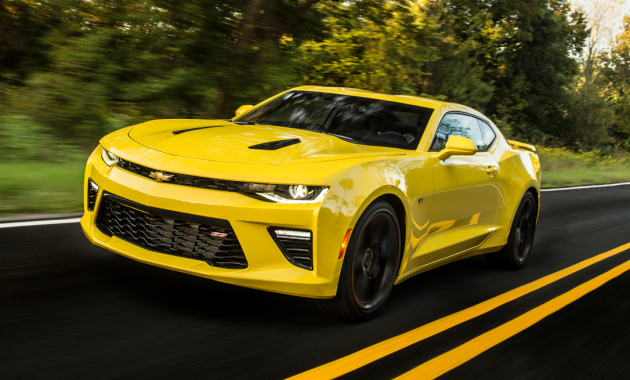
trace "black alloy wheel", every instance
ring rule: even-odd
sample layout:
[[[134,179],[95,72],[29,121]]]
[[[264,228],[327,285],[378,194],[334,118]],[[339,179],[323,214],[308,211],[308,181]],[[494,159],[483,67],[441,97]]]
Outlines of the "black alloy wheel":
[[[523,198],[515,216],[508,238],[507,244],[498,252],[486,254],[485,257],[489,263],[507,269],[521,269],[525,264],[531,253],[534,240],[536,225],[537,214],[536,203],[534,196],[528,192]]]
[[[359,220],[352,232],[350,242],[346,251],[338,286],[337,294],[334,298],[325,300],[315,300],[317,307],[322,311],[333,316],[356,321],[365,321],[373,318],[383,306],[391,293],[398,271],[400,260],[400,227],[394,210],[390,204],[384,201],[377,201],[368,207]]]

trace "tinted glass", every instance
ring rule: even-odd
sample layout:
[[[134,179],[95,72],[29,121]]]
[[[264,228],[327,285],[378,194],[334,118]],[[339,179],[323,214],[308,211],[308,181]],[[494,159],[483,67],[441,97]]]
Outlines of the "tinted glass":
[[[478,121],[478,122],[482,131],[484,142],[486,146],[485,150],[486,149],[490,148],[496,137],[495,133],[490,126],[490,125],[483,121],[479,120]]]
[[[334,135],[347,141],[369,145],[394,147],[405,149],[416,149],[432,113],[432,109],[375,99],[305,91],[295,91],[286,94],[281,97],[238,119],[237,121],[301,129]]]
[[[484,150],[485,146],[482,134],[476,118],[460,114],[446,114],[440,123],[436,132],[436,136],[432,146],[432,150],[440,150],[444,149],[449,138],[453,135],[465,137],[473,140],[478,150]]]

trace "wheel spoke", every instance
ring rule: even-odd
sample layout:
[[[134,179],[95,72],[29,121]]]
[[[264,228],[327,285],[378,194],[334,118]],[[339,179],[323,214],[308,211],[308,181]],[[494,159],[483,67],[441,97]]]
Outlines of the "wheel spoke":
[[[369,302],[372,297],[373,293],[371,291],[372,285],[369,283],[371,282],[362,270],[355,278],[354,285],[355,294],[358,300],[363,303]]]
[[[517,226],[521,226],[525,220],[525,216],[523,212],[521,212],[518,217],[518,221]]]
[[[529,222],[533,213],[532,212],[533,205],[531,201],[527,201],[523,209],[524,220],[528,222]]]

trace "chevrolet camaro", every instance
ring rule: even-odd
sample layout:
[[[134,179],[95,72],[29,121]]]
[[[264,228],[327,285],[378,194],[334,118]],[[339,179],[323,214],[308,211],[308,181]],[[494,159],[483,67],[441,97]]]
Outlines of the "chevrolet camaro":
[[[413,96],[381,94],[357,89],[307,86],[290,89],[255,106],[241,106],[232,120],[155,120],[121,129],[104,137],[87,162],[85,173],[85,212],[80,224],[91,243],[140,262],[240,286],[311,298],[324,313],[352,320],[368,320],[382,309],[394,285],[432,268],[475,255],[484,255],[491,264],[510,269],[521,269],[531,254],[539,208],[541,170],[535,146],[506,139],[488,117],[466,106]]]

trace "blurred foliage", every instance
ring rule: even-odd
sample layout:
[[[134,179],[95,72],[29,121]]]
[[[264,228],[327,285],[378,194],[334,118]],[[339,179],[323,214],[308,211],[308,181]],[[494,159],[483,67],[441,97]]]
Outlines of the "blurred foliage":
[[[576,152],[563,148],[551,148],[539,147],[537,150],[543,171],[560,169],[581,168],[608,168],[618,166],[622,166],[630,164],[630,156],[616,154],[609,149],[599,150],[594,150],[586,152]]]
[[[298,47],[304,84],[350,87],[385,93],[416,95],[426,74],[423,70],[426,63],[436,59],[436,44],[440,36],[437,29],[418,3],[385,2],[378,5],[378,12],[373,11],[366,14],[365,10],[342,3],[324,3],[318,8],[324,13],[329,31],[329,35],[326,39],[307,41]]]
[[[548,187],[571,186],[580,185],[619,182],[627,182],[630,178],[630,156],[618,153],[611,147],[583,152],[577,152],[564,148],[551,148],[539,147],[537,151],[542,165],[542,187]]]
[[[121,127],[155,118],[230,118],[239,105],[256,103],[287,88],[303,84],[353,87],[394,94],[417,95],[466,104],[491,116],[507,136],[538,144],[566,147],[574,151],[603,150],[630,151],[630,18],[610,51],[601,52],[586,64],[580,58],[588,34],[584,14],[572,10],[566,0],[418,0],[232,0],[228,1],[208,0],[39,0],[0,0],[0,160],[27,159],[58,160],[90,150],[102,135]],[[43,155],[53,145],[55,154]]]
[[[79,212],[83,211],[83,179],[85,164],[85,158],[78,160],[66,160],[60,163],[34,162],[0,162],[0,209],[0,215],[26,213]]]
[[[609,130],[612,139],[616,149],[618,144],[625,150],[630,150],[630,16],[624,17],[624,24],[623,33],[619,35],[610,53],[598,58],[602,62],[601,79],[605,99],[614,113],[614,118],[610,125]]]

